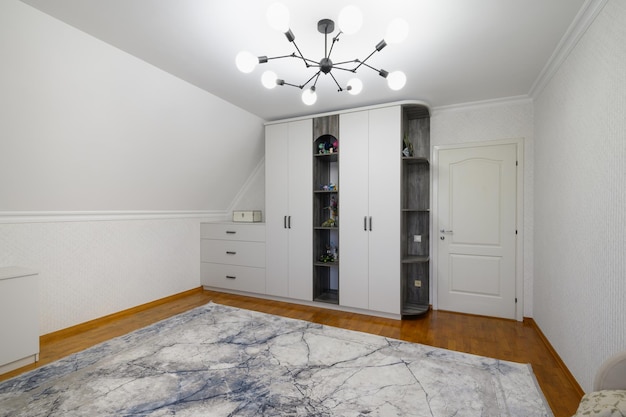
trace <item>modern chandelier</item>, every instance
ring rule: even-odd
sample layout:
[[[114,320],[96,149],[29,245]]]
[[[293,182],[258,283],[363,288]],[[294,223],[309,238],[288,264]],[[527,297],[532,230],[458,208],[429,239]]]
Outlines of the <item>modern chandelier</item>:
[[[351,78],[343,88],[333,74],[332,70],[346,71],[354,74],[362,67],[370,68],[386,79],[390,90],[401,90],[406,83],[406,75],[401,71],[389,72],[383,69],[377,69],[371,66],[367,62],[376,52],[380,52],[388,43],[400,43],[408,36],[408,24],[403,19],[397,19],[391,22],[387,31],[386,37],[376,45],[374,50],[364,59],[355,59],[335,63],[330,59],[333,48],[343,33],[348,35],[356,33],[362,25],[362,14],[356,6],[348,6],[341,10],[338,19],[339,33],[333,37],[329,49],[327,36],[335,31],[335,22],[330,19],[321,19],[317,25],[318,31],[324,35],[324,57],[318,61],[304,57],[295,41],[295,37],[289,26],[289,10],[282,3],[274,3],[268,8],[267,18],[271,27],[284,33],[288,41],[293,44],[295,51],[291,54],[273,57],[261,56],[256,56],[247,51],[240,52],[236,58],[236,64],[240,71],[247,73],[253,72],[257,64],[265,64],[270,60],[286,58],[294,58],[303,62],[306,68],[317,68],[316,72],[302,84],[293,84],[279,78],[276,73],[270,70],[264,72],[261,79],[264,86],[269,89],[279,86],[291,86],[303,90],[302,101],[309,106],[317,101],[316,85],[322,74],[330,76],[338,88],[338,92],[347,91],[352,95],[358,95],[363,90],[363,83],[358,77]]]

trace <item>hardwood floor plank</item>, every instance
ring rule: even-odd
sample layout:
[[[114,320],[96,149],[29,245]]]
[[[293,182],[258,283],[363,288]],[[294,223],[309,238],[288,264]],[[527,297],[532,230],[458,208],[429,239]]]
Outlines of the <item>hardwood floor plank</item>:
[[[430,311],[426,316],[401,321],[256,298],[197,289],[128,310],[41,337],[40,362],[0,375],[0,381],[7,379],[107,340],[116,337],[207,303],[211,301],[221,304],[358,331],[494,358],[523,363],[530,363],[555,417],[569,417],[575,413],[582,394],[581,390],[544,341],[543,336],[532,320],[522,322],[441,311]]]

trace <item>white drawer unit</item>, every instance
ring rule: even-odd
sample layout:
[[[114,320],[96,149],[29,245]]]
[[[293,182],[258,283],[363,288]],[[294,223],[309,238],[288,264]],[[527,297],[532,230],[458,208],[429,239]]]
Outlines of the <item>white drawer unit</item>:
[[[0,345],[0,374],[10,371],[37,361],[39,356],[39,326],[38,303],[38,273],[32,270],[20,267],[1,267],[0,272],[0,337],[2,341]]]
[[[266,261],[265,244],[265,223],[201,223],[201,282],[203,286],[217,288],[262,294],[265,294],[265,265]]]
[[[265,224],[263,223],[246,224],[236,223],[201,223],[201,239],[212,239],[227,240],[265,242]]]
[[[202,262],[201,266],[202,284],[211,287],[256,293],[262,294],[265,293],[265,268],[258,268],[224,264]]]
[[[203,262],[238,265],[261,268],[265,268],[265,243],[261,242],[233,241],[206,239],[202,239],[201,244],[201,255]]]

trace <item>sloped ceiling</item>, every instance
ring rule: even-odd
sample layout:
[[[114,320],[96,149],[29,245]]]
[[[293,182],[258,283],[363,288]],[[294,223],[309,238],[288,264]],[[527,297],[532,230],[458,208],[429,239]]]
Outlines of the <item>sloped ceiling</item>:
[[[326,0],[308,1],[282,0],[291,13],[291,29],[304,56],[317,61],[324,56],[324,36],[317,31],[317,22],[325,17],[336,21],[340,10],[353,2],[362,10],[363,28],[355,35],[342,34],[330,57],[336,62],[365,58],[384,37],[389,23],[398,16],[408,21],[410,28],[409,38],[401,44],[393,44],[374,54],[368,63],[376,69],[401,70],[407,74],[407,84],[401,91],[392,91],[376,71],[364,67],[357,72],[364,84],[364,91],[356,97],[340,91],[329,75],[322,75],[317,85],[318,101],[312,107],[302,104],[300,89],[287,86],[265,89],[259,80],[264,69],[272,69],[288,83],[303,85],[317,70],[306,68],[301,61],[290,58],[270,61],[249,74],[240,73],[234,65],[238,51],[247,50],[255,55],[278,56],[291,54],[296,51],[283,34],[270,28],[265,17],[266,9],[276,0],[21,0],[40,10],[242,108],[266,120],[271,120],[400,100],[422,100],[432,107],[527,95],[586,0],[404,0],[368,1]],[[335,70],[331,72],[343,87],[352,74]]]

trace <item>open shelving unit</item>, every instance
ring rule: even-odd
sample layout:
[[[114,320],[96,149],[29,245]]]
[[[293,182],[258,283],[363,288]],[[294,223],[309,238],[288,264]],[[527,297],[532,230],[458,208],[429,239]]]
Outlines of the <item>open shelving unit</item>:
[[[339,159],[338,155],[339,147],[338,135],[339,131],[339,118],[337,114],[332,116],[318,117],[313,120],[313,153],[313,300],[333,304],[339,304]]]
[[[401,187],[401,313],[403,317],[423,315],[430,309],[430,224],[431,220],[430,211],[430,117],[428,108],[419,105],[403,106],[403,137],[401,153],[402,163]]]

